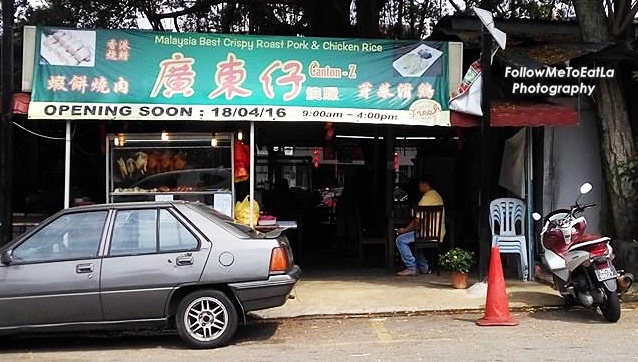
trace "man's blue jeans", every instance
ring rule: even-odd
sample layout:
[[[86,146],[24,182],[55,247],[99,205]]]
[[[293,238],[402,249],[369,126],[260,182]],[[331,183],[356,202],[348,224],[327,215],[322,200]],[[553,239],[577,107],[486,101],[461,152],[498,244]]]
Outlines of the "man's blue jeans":
[[[414,257],[410,248],[409,244],[414,242],[415,238],[415,233],[412,231],[399,235],[396,240],[396,244],[401,257],[402,261],[407,269],[414,270],[418,267],[418,270],[423,271],[428,270],[428,264],[423,252],[423,250],[417,250],[416,257]]]

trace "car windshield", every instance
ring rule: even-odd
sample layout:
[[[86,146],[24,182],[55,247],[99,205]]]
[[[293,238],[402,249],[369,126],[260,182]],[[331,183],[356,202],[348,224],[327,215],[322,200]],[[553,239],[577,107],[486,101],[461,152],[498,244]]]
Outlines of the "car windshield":
[[[247,235],[253,238],[262,238],[264,234],[260,232],[250,228],[250,227],[242,224],[236,223],[234,219],[218,211],[207,205],[199,203],[190,204],[194,210],[212,220],[218,219],[224,221],[226,225],[227,225],[237,230],[242,233]]]

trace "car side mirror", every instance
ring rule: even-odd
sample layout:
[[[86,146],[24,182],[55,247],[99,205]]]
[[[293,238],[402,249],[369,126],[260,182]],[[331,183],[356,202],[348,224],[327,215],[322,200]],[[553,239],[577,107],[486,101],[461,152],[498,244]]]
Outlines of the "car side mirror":
[[[4,251],[0,256],[0,262],[5,265],[8,265],[12,263],[13,261],[13,257],[12,253],[13,253],[11,249]]]
[[[541,220],[542,216],[539,213],[535,212],[532,214],[532,218],[536,221],[537,221]]]

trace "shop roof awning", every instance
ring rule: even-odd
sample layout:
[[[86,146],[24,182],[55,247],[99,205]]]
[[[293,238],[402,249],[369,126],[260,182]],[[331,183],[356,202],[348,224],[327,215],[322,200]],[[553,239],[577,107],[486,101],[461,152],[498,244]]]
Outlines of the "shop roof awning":
[[[573,126],[578,124],[579,116],[577,111],[573,106],[551,103],[511,103],[497,103],[492,106],[490,118],[492,127],[530,127],[553,126]],[[481,117],[453,111],[451,113],[451,125],[454,127],[473,127],[480,126],[481,122]]]
[[[610,43],[564,42],[562,43],[555,43],[533,44],[517,46],[512,47],[497,53],[497,56],[504,64],[515,67],[526,67],[532,69],[541,68],[550,65],[564,64],[572,59],[596,53],[608,47]]]

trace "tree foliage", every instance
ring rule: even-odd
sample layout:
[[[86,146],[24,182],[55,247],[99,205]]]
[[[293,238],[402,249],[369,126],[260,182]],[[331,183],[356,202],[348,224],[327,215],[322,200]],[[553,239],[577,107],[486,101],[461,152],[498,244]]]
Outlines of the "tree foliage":
[[[421,38],[429,34],[436,20],[450,12],[441,10],[442,2],[418,0],[200,0],[121,0],[117,1],[53,0],[44,1],[42,6],[35,7],[27,0],[16,0],[16,7],[22,10],[18,20],[18,24],[62,26],[85,28],[137,28],[140,20],[154,30],[170,30],[188,32],[212,32],[280,35],[329,36],[342,37],[353,36],[364,37],[376,37],[380,36]]]
[[[497,17],[510,18],[569,18],[575,16],[570,0],[352,0],[126,0],[49,0],[41,1],[42,5],[34,7],[30,0],[15,0],[15,5],[18,10],[18,24],[61,26],[84,28],[137,28],[139,23],[158,31],[169,30],[188,32],[208,32],[285,35],[356,37],[424,38],[430,35],[434,25],[441,17],[455,13],[470,14],[473,7],[481,5],[495,12]],[[622,31],[627,26],[626,21],[618,20],[630,12],[635,12],[635,4],[623,1],[607,1],[614,10],[609,18],[614,18],[613,28]]]
[[[108,1],[86,0],[58,0],[46,1],[43,6],[33,6],[29,0],[17,0],[15,4],[18,15],[16,21],[16,25],[49,25],[84,28],[130,28],[136,25],[137,14],[134,1]]]

